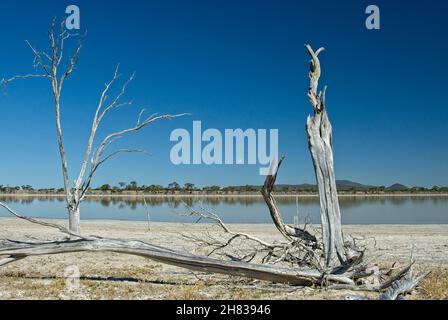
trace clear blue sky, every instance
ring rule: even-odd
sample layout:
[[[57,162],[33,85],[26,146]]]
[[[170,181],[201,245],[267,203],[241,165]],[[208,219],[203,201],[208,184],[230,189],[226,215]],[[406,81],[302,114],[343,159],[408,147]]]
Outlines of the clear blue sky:
[[[194,183],[199,186],[215,184],[222,185],[261,184],[264,178],[258,175],[258,166],[173,166],[169,160],[169,133],[176,128],[191,128],[192,120],[200,120],[206,128],[279,128],[280,152],[288,156],[279,177],[279,183],[315,182],[304,129],[306,117],[312,111],[306,96],[308,60],[303,44],[308,42],[314,47],[325,46],[326,50],[322,55],[323,73],[321,84],[328,84],[327,105],[334,128],[335,165],[337,178],[379,185],[389,185],[398,181],[407,185],[448,185],[447,74],[447,22],[448,3],[444,1],[257,1],[210,0],[146,1],[128,0],[124,1],[74,1],[81,8],[81,26],[88,34],[78,67],[64,89],[62,101],[62,120],[72,178],[79,168],[93,114],[103,85],[110,77],[116,63],[120,62],[124,73],[136,71],[137,77],[127,93],[136,106],[118,112],[106,119],[99,135],[134,124],[140,106],[161,113],[191,112],[193,116],[167,122],[161,122],[123,141],[119,146],[141,147],[150,151],[152,156],[126,155],[109,163],[98,172],[94,185],[135,180],[142,184],[166,184],[173,181]],[[20,185],[29,184],[38,187],[62,186],[55,136],[53,107],[48,82],[30,79],[16,82],[7,88],[7,94],[0,96],[1,123],[0,130],[0,184]],[[37,1],[2,1],[0,9],[1,48],[0,53],[0,78],[31,71],[32,55],[24,42],[26,38],[41,50],[46,44],[46,31],[53,16],[64,16],[65,7],[73,2],[41,0]],[[365,9],[368,4],[378,4],[381,10],[381,30],[369,31],[364,27]]]

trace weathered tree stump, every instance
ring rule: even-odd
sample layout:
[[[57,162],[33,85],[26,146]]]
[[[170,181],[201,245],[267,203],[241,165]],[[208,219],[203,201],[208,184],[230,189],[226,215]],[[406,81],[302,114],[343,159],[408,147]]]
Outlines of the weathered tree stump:
[[[306,127],[309,147],[314,167],[317,184],[319,193],[323,243],[325,255],[325,263],[327,267],[334,267],[346,263],[348,259],[344,243],[341,225],[341,214],[338,199],[334,169],[332,143],[332,127],[326,111],[325,98],[326,88],[317,94],[318,84],[321,72],[320,63],[317,55],[325,49],[320,47],[315,53],[309,45],[305,45],[311,57],[310,70],[309,76],[310,80],[310,87],[308,93],[314,112],[314,116],[308,116]]]

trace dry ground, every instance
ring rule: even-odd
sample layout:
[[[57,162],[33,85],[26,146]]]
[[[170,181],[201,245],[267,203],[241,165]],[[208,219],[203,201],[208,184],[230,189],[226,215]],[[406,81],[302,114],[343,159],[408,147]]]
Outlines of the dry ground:
[[[111,253],[76,253],[70,254],[27,258],[0,268],[0,299],[341,299],[353,292],[286,286],[213,274],[194,273],[187,270],[160,264],[140,257]],[[413,246],[414,257],[417,261],[416,270],[431,270],[432,272],[417,292],[408,298],[413,299],[448,299],[448,225],[416,225],[412,226],[386,225],[364,225],[362,226],[345,226],[344,233],[358,238],[362,237],[369,248],[366,256],[380,266],[390,266],[395,262],[402,264],[407,263]],[[179,250],[196,251],[190,242],[181,237],[181,233],[202,234],[205,225],[153,223],[149,232],[145,222],[103,221],[84,221],[82,227],[83,233],[110,237],[139,239]],[[38,240],[60,239],[62,235],[55,231],[15,219],[0,219],[0,239],[10,239],[34,241]],[[232,229],[251,233],[269,241],[281,239],[274,226],[268,225],[231,225]],[[79,290],[70,289],[76,281],[66,277],[72,275],[78,269],[80,274]],[[360,293],[374,298],[376,294]]]

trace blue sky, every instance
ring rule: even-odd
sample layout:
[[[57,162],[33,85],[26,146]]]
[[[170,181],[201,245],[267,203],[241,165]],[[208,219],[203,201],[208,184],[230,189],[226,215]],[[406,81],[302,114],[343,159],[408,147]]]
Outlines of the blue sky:
[[[191,129],[193,120],[201,120],[203,128],[275,128],[279,129],[279,150],[288,157],[279,175],[279,183],[315,182],[304,129],[307,115],[312,111],[306,96],[308,60],[303,44],[308,42],[314,47],[323,46],[327,49],[321,56],[323,71],[321,84],[328,84],[327,100],[328,110],[334,128],[335,176],[368,184],[389,185],[398,181],[407,185],[448,185],[447,108],[446,95],[448,63],[446,14],[448,3],[443,1],[402,2],[398,1],[236,1],[232,0],[124,1],[43,1],[3,1],[0,8],[1,47],[0,54],[0,78],[32,71],[32,55],[23,41],[27,39],[40,49],[46,48],[46,29],[54,15],[63,17],[67,4],[77,4],[81,11],[81,26],[88,34],[78,67],[65,86],[62,99],[62,121],[71,174],[74,180],[83,154],[93,113],[104,84],[111,76],[116,63],[120,62],[124,74],[136,71],[136,79],[126,95],[134,101],[134,107],[121,110],[106,118],[98,138],[111,131],[133,125],[141,106],[152,112],[169,113],[190,112],[192,116],[158,123],[116,145],[146,148],[152,155],[126,155],[110,162],[98,172],[94,185],[135,180],[141,184],[167,184],[172,181],[191,182],[199,186],[215,184],[222,185],[261,184],[264,178],[258,175],[258,166],[175,166],[170,163],[169,152],[174,143],[169,141],[170,132],[177,127]],[[0,130],[0,184],[20,185],[29,184],[38,187],[62,186],[62,181],[55,137],[54,114],[49,85],[45,80],[31,79],[12,83],[0,98],[1,123]],[[366,30],[364,9],[370,4],[377,4],[381,11],[381,30]]]

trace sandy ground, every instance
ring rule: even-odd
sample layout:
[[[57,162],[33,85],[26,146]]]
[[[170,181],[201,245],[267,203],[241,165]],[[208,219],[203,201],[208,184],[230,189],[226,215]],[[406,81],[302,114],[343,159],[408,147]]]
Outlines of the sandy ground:
[[[0,268],[0,299],[341,299],[352,292],[341,290],[326,290],[318,288],[293,287],[213,274],[194,273],[184,269],[169,266],[138,257],[112,253],[75,253],[61,255],[30,257]],[[448,271],[448,225],[350,225],[344,227],[344,234],[353,236],[368,247],[366,254],[372,265],[389,266],[393,263],[403,264],[408,262],[412,249],[416,262],[416,270],[435,270],[444,272]],[[203,225],[158,223],[151,223],[149,232],[147,222],[109,221],[83,221],[82,226],[83,233],[115,238],[138,239],[179,250],[201,253],[192,243],[183,238],[181,234],[202,235],[207,226]],[[33,241],[59,239],[65,237],[56,231],[16,219],[2,218],[0,222],[0,239],[9,239]],[[281,237],[273,225],[235,225],[228,225],[235,231],[247,232],[268,241],[281,240]],[[418,292],[412,298],[425,298],[424,293]],[[69,276],[75,275],[79,270],[80,280]],[[362,293],[374,298],[376,294]]]

